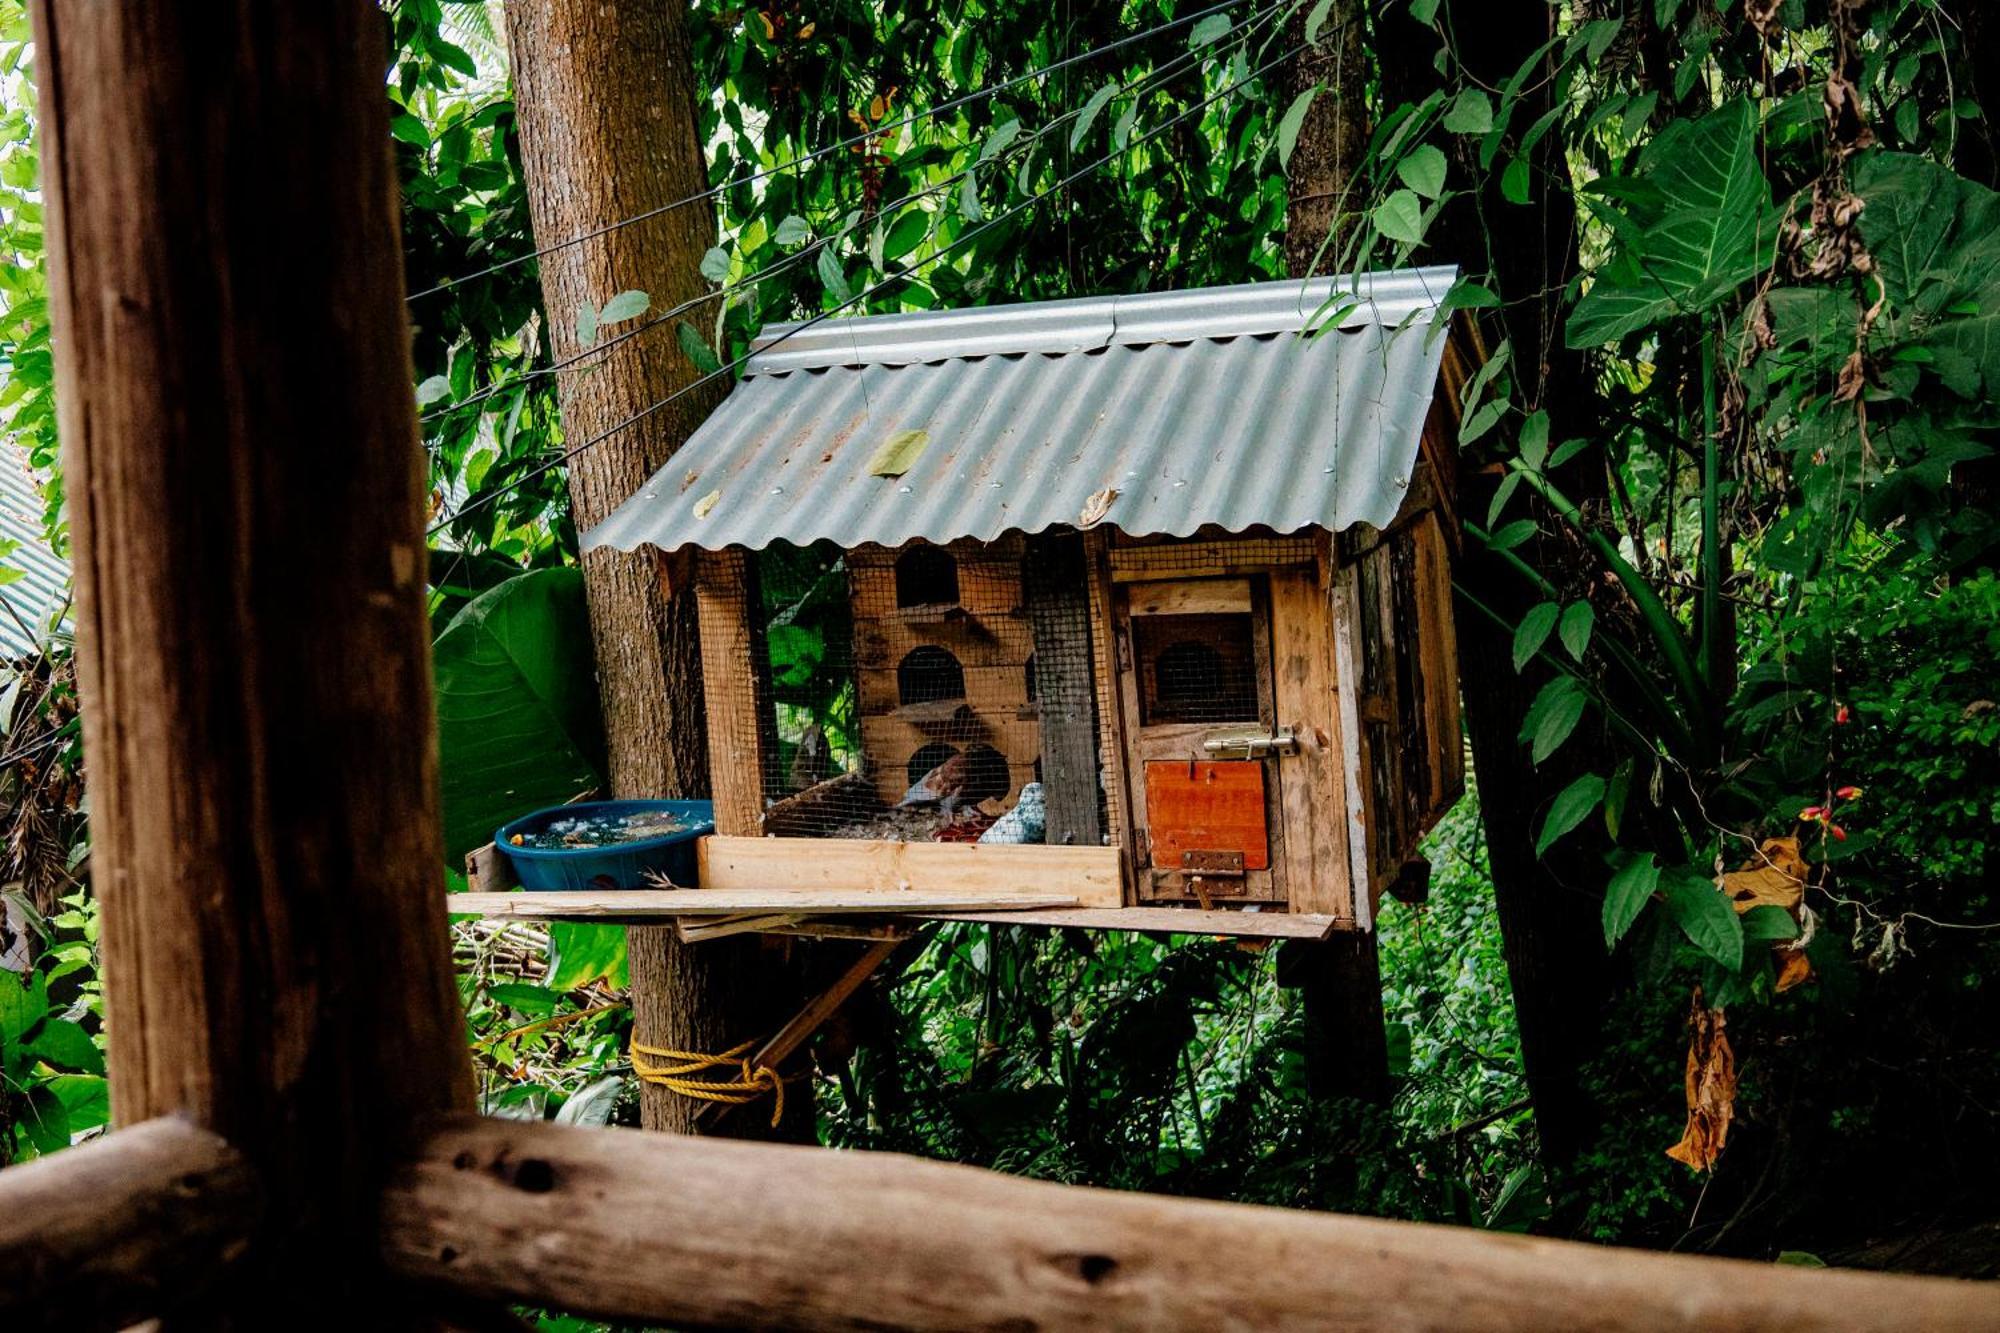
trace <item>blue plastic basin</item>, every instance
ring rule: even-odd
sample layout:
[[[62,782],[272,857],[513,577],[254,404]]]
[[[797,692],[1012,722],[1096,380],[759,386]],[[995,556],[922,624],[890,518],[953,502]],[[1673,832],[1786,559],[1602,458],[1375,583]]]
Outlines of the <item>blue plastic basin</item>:
[[[504,825],[495,835],[495,846],[509,858],[523,887],[532,890],[631,889],[653,887],[646,874],[649,870],[679,886],[694,887],[697,878],[696,839],[713,832],[713,802],[704,800],[627,800],[586,802],[540,810]],[[666,812],[690,821],[685,831],[599,847],[548,849],[512,845],[511,838],[539,833],[556,820],[599,815],[626,815],[648,812]]]

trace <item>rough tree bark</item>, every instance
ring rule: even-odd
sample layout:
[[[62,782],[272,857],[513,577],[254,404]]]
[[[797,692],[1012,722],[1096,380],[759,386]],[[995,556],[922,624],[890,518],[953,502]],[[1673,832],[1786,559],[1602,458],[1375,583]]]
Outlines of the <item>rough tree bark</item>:
[[[1366,0],[1334,0],[1318,30],[1318,41],[1284,67],[1286,105],[1311,86],[1324,86],[1304,117],[1288,165],[1289,182],[1285,250],[1288,271],[1295,277],[1334,271],[1340,259],[1339,245],[1349,227],[1340,214],[1347,188],[1366,151],[1370,130],[1366,95],[1369,67],[1365,46]],[[1310,6],[1303,6],[1289,20],[1284,42],[1303,43]]]
[[[1584,833],[1562,840],[1543,859],[1534,855],[1533,836],[1551,799],[1580,773],[1610,768],[1603,741],[1584,728],[1538,769],[1516,736],[1544,676],[1510,671],[1512,626],[1541,596],[1470,540],[1456,575],[1462,591],[1457,624],[1468,736],[1528,1082],[1545,1160],[1558,1167],[1574,1159],[1597,1131],[1593,1101],[1582,1079],[1583,1065],[1599,1052],[1600,1021],[1614,976],[1599,930],[1603,851]],[[1564,285],[1577,270],[1575,213],[1559,134],[1545,135],[1533,158],[1535,188],[1526,207],[1503,200],[1495,185],[1446,209],[1431,237],[1435,258],[1475,272],[1491,268],[1495,287],[1509,303],[1484,330],[1488,347],[1511,338],[1514,375],[1525,402],[1550,412],[1552,440],[1594,431],[1587,365],[1564,347],[1558,309]],[[1561,11],[1538,0],[1450,4],[1444,17],[1468,76],[1497,87],[1547,38]],[[1377,39],[1386,106],[1418,100],[1437,85],[1437,37],[1398,6],[1380,16]],[[1557,519],[1541,523],[1545,536],[1517,551],[1573,597],[1590,588],[1596,563]],[[1484,516],[1493,479],[1466,465],[1462,513]],[[1602,497],[1604,477],[1572,467],[1560,482],[1581,503]],[[1526,125],[1546,110],[1547,80],[1536,80],[1514,115]],[[1478,164],[1464,155],[1452,166],[1459,182],[1477,178]],[[1475,607],[1474,601],[1499,613],[1503,626]]]
[[[373,2],[270,6],[257,0],[186,0],[141,6],[41,0],[34,6],[59,407],[76,556],[77,630],[114,1116],[121,1125],[178,1113],[221,1135],[248,1160],[268,1202],[251,1257],[201,1327],[259,1326],[308,1298],[319,1320],[418,1324],[377,1259],[376,1200],[383,1179],[421,1116],[471,1107],[473,1089],[444,911],[424,575],[423,488],[382,69],[385,33]]]
[[[664,0],[509,0],[505,13],[534,235],[543,248],[707,189],[707,172],[694,117],[695,84],[684,7]],[[663,578],[654,553],[599,550],[582,560],[616,795],[635,797],[696,796],[709,790],[692,585]],[[666,928],[632,929],[630,951],[637,1040],[673,1049],[717,1052],[772,1029],[791,987],[769,949],[752,938],[682,946]],[[705,292],[699,261],[716,239],[713,208],[698,202],[543,256],[540,271],[553,349],[560,359],[582,352],[576,312],[630,288],[647,292],[657,313]],[[563,422],[573,447],[640,413],[697,378],[671,327],[663,326],[620,343],[559,378]],[[568,488],[576,527],[585,531],[641,486],[672,454],[723,396],[720,384],[693,392],[580,453],[568,464]],[[690,1133],[699,1105],[648,1084],[641,1098],[646,1127]],[[810,1097],[787,1098],[795,1133],[811,1131]],[[745,1113],[724,1121],[732,1133],[755,1133],[766,1119]],[[690,318],[700,328],[714,311]]]
[[[1319,41],[1286,66],[1288,100],[1316,85],[1324,86],[1306,112],[1290,159],[1285,250],[1289,271],[1297,277],[1333,271],[1348,224],[1342,217],[1342,198],[1368,143],[1367,62],[1363,45],[1365,0],[1334,0],[1319,32]],[[1354,1098],[1377,1104],[1389,1102],[1390,1086],[1376,934],[1370,932],[1340,932],[1323,943],[1287,946],[1286,975],[1299,986],[1303,1002],[1305,1060],[1308,1090],[1318,1098]],[[1305,41],[1306,10],[1302,7],[1290,22],[1286,42]]]

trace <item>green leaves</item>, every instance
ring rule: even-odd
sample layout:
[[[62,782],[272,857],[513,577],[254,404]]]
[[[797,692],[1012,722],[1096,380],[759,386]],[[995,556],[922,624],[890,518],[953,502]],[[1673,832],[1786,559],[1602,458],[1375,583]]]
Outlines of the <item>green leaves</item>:
[[[706,375],[718,372],[722,367],[719,359],[697,330],[686,321],[677,321],[676,336],[681,349],[699,374]]]
[[[2000,195],[1943,167],[1909,155],[1879,152],[1859,159],[1852,175],[1853,186],[1867,203],[1857,225],[1875,259],[1891,306],[1890,329],[1903,356],[1921,351],[1932,371],[1955,395],[1974,400],[2000,395],[2000,247],[1993,243],[2000,230]]]
[[[1373,221],[1382,235],[1394,241],[1413,246],[1421,242],[1425,228],[1422,202],[1414,191],[1406,188],[1396,190],[1377,206],[1372,215]]]
[[[1607,948],[1615,946],[1629,930],[1657,888],[1661,873],[1653,853],[1647,852],[1630,858],[1621,865],[1609,883],[1602,907],[1602,923]]]
[[[725,282],[728,276],[731,261],[727,250],[717,245],[706,251],[699,267],[700,273],[712,283],[719,285]]]
[[[595,345],[600,330],[605,326],[629,320],[645,313],[650,307],[650,296],[643,291],[628,290],[616,294],[600,308],[587,302],[578,309],[576,324],[579,346],[586,348]],[[722,274],[726,276],[728,265],[727,253],[717,249],[709,252],[701,267],[705,276],[710,270],[710,257],[722,255]]]
[[[1442,196],[1447,172],[1447,161],[1442,151],[1429,144],[1418,146],[1396,163],[1396,173],[1405,185],[1426,199],[1436,200]]]
[[[1517,675],[1535,655],[1557,624],[1560,608],[1556,602],[1544,602],[1530,609],[1517,627],[1513,642],[1512,660]]]
[[[1296,96],[1280,120],[1277,130],[1277,149],[1281,168],[1287,169],[1306,115],[1313,101],[1323,89],[1323,84],[1316,83]]]
[[[650,297],[645,291],[629,290],[616,294],[598,310],[597,324],[601,328],[643,315],[650,307]],[[702,273],[718,283],[727,275],[728,253],[718,248],[709,251],[702,264]],[[712,274],[719,256],[720,276]]]
[[[788,247],[800,245],[811,238],[811,227],[801,216],[795,214],[786,216],[779,224],[774,233],[774,238],[778,244]]]
[[[1460,92],[1443,118],[1444,128],[1455,133],[1474,135],[1483,135],[1493,128],[1493,110],[1491,101],[1485,93],[1477,89],[1468,88]]]
[[[573,990],[600,980],[609,980],[615,986],[628,985],[626,931],[622,926],[555,922],[549,928],[551,963],[544,985],[556,991]]]
[[[1572,675],[1558,675],[1545,684],[1523,719],[1519,739],[1531,744],[1532,761],[1538,765],[1558,748],[1573,731],[1587,704],[1588,697],[1582,685]]]
[[[1586,774],[1576,779],[1553,800],[1536,841],[1536,856],[1542,856],[1552,844],[1580,824],[1598,804],[1604,794],[1604,780],[1596,775]]]
[[[1080,147],[1103,108],[1119,89],[1117,83],[1107,83],[1096,89],[1080,109],[1069,139],[1069,147],[1074,150]]]
[[[1566,341],[1574,349],[1609,343],[1673,317],[1708,310],[1772,263],[1779,221],[1758,156],[1758,111],[1748,99],[1740,98],[1697,121],[1674,121],[1646,146],[1640,157],[1638,181],[1600,185],[1600,194],[1617,187],[1627,200],[1625,213],[1601,206],[1620,241],[1616,257],[1598,270],[1567,324]]]
[[[595,665],[580,570],[556,568],[525,573],[474,598],[441,634],[434,645],[445,854],[448,864],[457,864],[468,851],[491,840],[498,825],[535,809],[564,802],[604,783],[604,745],[595,686]]]
[[[929,234],[931,224],[930,215],[919,209],[912,209],[902,214],[889,229],[884,241],[883,254],[885,261],[899,260],[918,247]]]
[[[1009,120],[993,129],[986,138],[980,150],[978,161],[984,163],[999,155],[1018,137],[1022,128],[1019,119],[1015,118]]]
[[[1190,34],[1189,45],[1191,49],[1197,49],[1214,44],[1232,30],[1232,20],[1227,14],[1211,14],[1195,24]]]
[[[845,304],[851,300],[854,293],[848,282],[843,265],[831,244],[819,249],[816,261],[816,268],[827,293],[832,297],[836,306]],[[968,173],[967,182],[972,179]]]
[[[1689,940],[1704,954],[1732,972],[1741,968],[1744,954],[1744,933],[1738,917],[1728,899],[1710,880],[1687,866],[1669,868],[1662,873],[1662,888],[1669,913]]]
[[[1594,625],[1594,610],[1588,602],[1576,602],[1564,609],[1559,632],[1562,643],[1572,658],[1581,663],[1587,650]]]

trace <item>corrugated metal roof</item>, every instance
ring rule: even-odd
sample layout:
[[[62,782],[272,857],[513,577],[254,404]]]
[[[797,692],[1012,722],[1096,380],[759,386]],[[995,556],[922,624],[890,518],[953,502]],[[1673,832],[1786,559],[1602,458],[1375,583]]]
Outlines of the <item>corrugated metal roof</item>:
[[[774,541],[896,545],[917,537],[936,542],[1079,524],[1094,493],[1116,490],[1104,521],[1132,534],[1189,535],[1210,524],[1232,531],[1387,524],[1399,507],[1410,477],[1444,346],[1432,330],[1455,271],[1438,269],[839,320],[767,330],[734,391],[663,470],[583,539],[585,547],[763,547]],[[884,442],[911,430],[925,433],[925,445],[900,478],[873,476],[869,465]],[[1336,314],[1339,321],[1313,337],[1303,330]]]
[[[0,540],[17,544],[0,564],[20,572],[22,576],[0,586],[0,598],[7,606],[0,609],[0,659],[13,660],[35,651],[37,637],[47,629],[49,618],[69,605],[70,569],[68,562],[54,554],[47,544],[42,525],[43,499],[31,473],[25,452],[12,443],[0,442]]]

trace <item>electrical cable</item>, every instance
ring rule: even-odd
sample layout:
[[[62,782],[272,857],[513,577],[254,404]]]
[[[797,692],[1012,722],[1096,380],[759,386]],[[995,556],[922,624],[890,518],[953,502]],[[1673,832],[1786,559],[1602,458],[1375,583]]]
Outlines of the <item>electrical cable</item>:
[[[529,262],[694,203],[709,199],[736,187],[760,181],[863,143],[889,132],[1005,92],[1024,83],[1043,78],[1075,64],[1084,62],[1232,8],[1245,0],[1224,0],[1218,3],[1013,78],[870,129],[863,133],[686,197],[663,204],[510,259],[448,279],[410,295],[407,302],[415,301]]]
[[[562,465],[605,440],[645,420],[718,377],[731,374],[751,358],[851,308],[894,283],[900,282],[1021,212],[1064,189],[1104,165],[1196,115],[1305,50],[1312,43],[1302,42],[1152,129],[1105,154],[1039,192],[966,231],[942,248],[900,273],[882,279],[827,310],[797,324],[771,342],[738,357],[599,432],[494,491],[475,498],[426,530],[429,537],[477,510],[488,507],[521,486]]]
[[[665,324],[699,306],[755,286],[802,262],[856,230],[852,225],[830,233],[727,286],[693,297],[619,334],[543,366],[495,383],[461,400],[438,407],[419,415],[419,423],[429,423],[488,401],[516,387],[558,373]],[[1111,98],[1148,91],[1143,85],[1167,83],[1203,58],[1199,49],[1182,53],[1173,60],[1113,89]],[[923,189],[879,207],[880,216],[949,191],[970,174],[996,160],[983,158]],[[1003,157],[1034,148],[1052,130],[1083,113],[1083,106],[1061,113],[1018,144],[1003,150]],[[1240,29],[1249,34],[1279,9],[1295,6],[1298,0],[1279,0],[1247,18]]]

